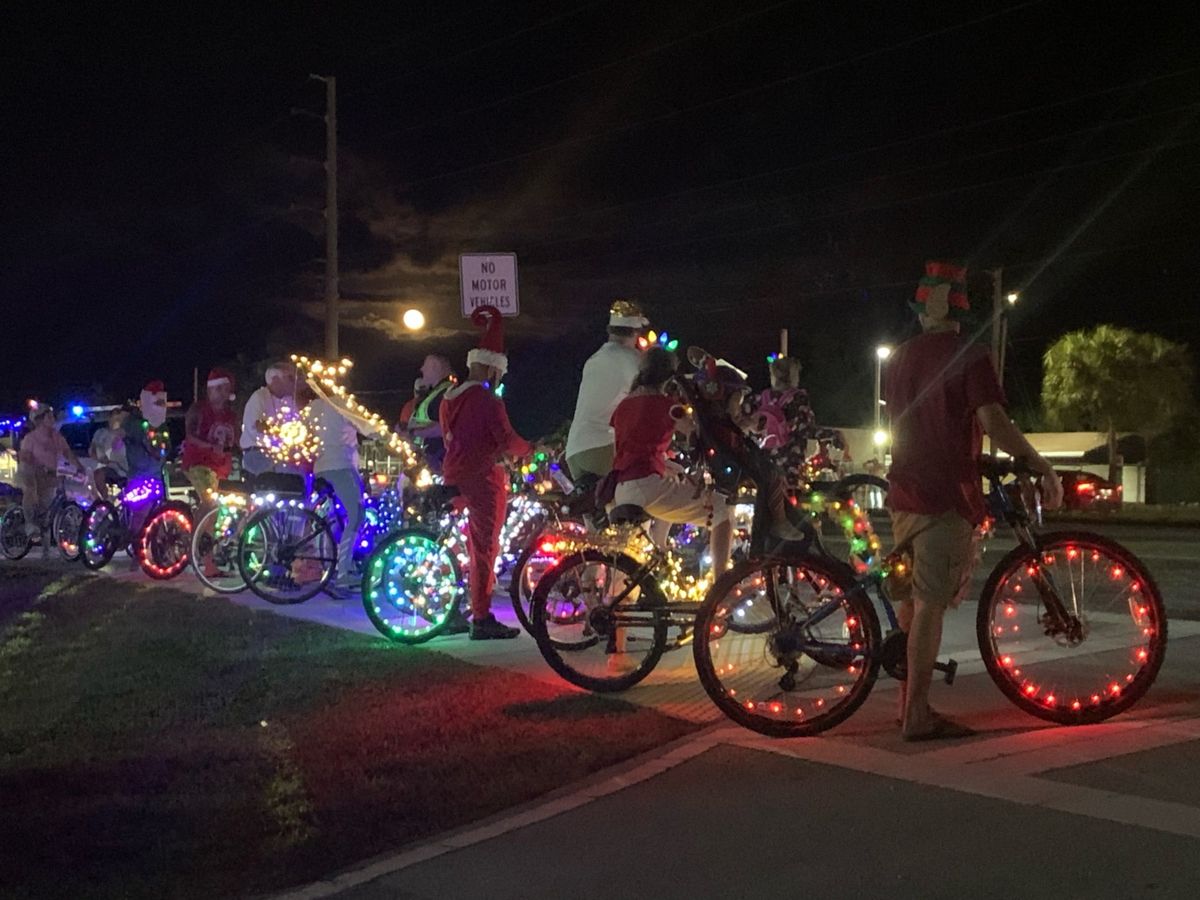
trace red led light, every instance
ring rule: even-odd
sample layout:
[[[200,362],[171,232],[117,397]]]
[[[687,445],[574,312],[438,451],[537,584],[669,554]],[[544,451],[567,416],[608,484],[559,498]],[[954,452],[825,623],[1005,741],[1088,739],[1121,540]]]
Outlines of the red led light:
[[[1001,662],[1005,667],[1009,667],[1013,665],[1013,660],[1011,656],[1003,656]]]
[[[1037,693],[1037,689],[1033,684],[1029,684],[1025,686],[1024,691],[1028,696],[1032,696]]]
[[[1124,574],[1123,568],[1119,566],[1113,566],[1110,571],[1111,578],[1114,580],[1121,578]]]
[[[1079,700],[1074,700],[1071,705],[1072,710],[1076,711],[1080,710],[1082,705]]]

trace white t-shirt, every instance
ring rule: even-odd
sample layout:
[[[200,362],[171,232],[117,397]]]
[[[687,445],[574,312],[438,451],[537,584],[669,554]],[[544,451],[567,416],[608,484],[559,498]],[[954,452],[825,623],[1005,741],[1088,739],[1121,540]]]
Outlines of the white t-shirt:
[[[314,473],[351,469],[357,471],[359,466],[358,445],[358,430],[334,405],[323,399],[319,398],[312,401],[308,409],[308,416],[320,430],[322,441],[322,449],[313,466]]]
[[[614,431],[610,424],[612,415],[620,401],[627,395],[638,371],[641,355],[637,350],[610,340],[591,356],[584,365],[574,418],[569,431],[565,452],[568,458],[583,451],[613,445],[615,440]]]
[[[256,424],[260,419],[277,416],[284,407],[295,410],[295,402],[293,397],[277,398],[272,394],[267,386],[262,386],[252,393],[245,404],[240,444],[243,450],[256,447],[259,433]]]

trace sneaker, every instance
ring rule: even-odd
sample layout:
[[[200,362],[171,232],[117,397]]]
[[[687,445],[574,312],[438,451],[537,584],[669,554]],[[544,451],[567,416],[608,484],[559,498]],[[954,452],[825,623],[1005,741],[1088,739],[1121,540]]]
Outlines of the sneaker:
[[[472,626],[466,617],[461,611],[456,609],[447,620],[447,621],[441,633],[445,635],[455,635],[468,633],[472,630]]]
[[[484,618],[472,622],[470,630],[470,640],[511,639],[518,637],[520,633],[519,629],[510,627],[498,622],[493,614],[489,614]]]

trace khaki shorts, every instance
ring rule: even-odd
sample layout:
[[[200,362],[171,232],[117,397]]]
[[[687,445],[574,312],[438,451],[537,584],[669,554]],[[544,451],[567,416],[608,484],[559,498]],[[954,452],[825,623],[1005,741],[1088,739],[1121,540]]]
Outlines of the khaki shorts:
[[[725,497],[709,488],[701,488],[680,477],[651,475],[647,477],[617,484],[615,491],[613,506],[630,504],[642,507],[647,514],[658,520],[678,524],[687,523],[699,525],[708,524],[710,516],[714,525],[729,518],[731,510],[727,507]]]
[[[600,477],[607,475],[611,471],[614,460],[614,447],[610,445],[593,448],[571,455],[566,461],[571,477],[577,481],[584,475],[589,473]]]
[[[891,515],[896,549],[907,564],[907,573],[890,575],[887,584],[893,602],[906,602],[914,598],[945,607],[957,607],[966,596],[977,556],[973,525],[955,512],[932,515],[893,511]]]

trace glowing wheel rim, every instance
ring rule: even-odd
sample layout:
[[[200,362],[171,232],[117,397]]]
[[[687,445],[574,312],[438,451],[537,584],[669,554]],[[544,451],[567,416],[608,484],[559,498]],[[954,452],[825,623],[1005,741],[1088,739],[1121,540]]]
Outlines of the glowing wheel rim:
[[[980,604],[976,626],[984,661],[993,680],[1016,705],[1036,716],[1065,725],[1102,721],[1130,707],[1150,688],[1165,656],[1167,622],[1161,597],[1150,575],[1132,554],[1105,538],[1084,533],[1064,532],[1044,535],[1037,551],[1020,548],[1007,556],[990,579]],[[1049,614],[1045,598],[1049,589],[1060,598],[1069,616],[1065,625]]]
[[[465,593],[465,587],[452,536],[446,544],[433,533],[415,529],[400,532],[382,543],[367,561],[362,588],[364,606],[374,625],[385,637],[398,642],[418,642],[436,635],[444,626],[450,615],[460,604]]]
[[[187,568],[190,556],[192,525],[190,516],[182,510],[172,507],[157,511],[145,524],[137,541],[136,554],[140,566],[152,579],[163,580],[174,578]]]

